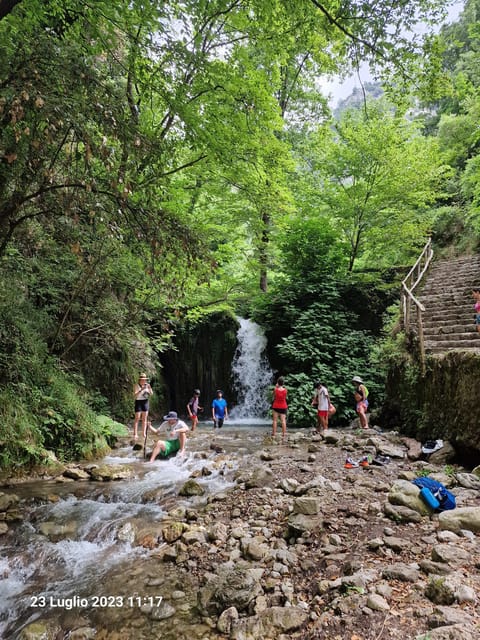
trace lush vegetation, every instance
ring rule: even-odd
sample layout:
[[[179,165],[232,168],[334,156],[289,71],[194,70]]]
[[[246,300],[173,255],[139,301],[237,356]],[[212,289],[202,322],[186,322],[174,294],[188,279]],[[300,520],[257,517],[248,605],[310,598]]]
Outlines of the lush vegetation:
[[[310,420],[304,408],[314,378],[323,378],[338,402],[340,419],[351,417],[349,380],[352,374],[368,371],[372,395],[380,405],[387,353],[396,351],[390,342],[379,356],[384,315],[394,300],[398,278],[433,230],[438,244],[475,243],[480,229],[480,177],[479,0],[469,0],[457,22],[443,28],[438,36],[414,36],[416,24],[440,24],[445,10],[443,0],[381,3],[306,0],[158,1],[0,0],[0,462],[7,467],[46,460],[50,449],[63,459],[97,455],[120,428],[103,417],[107,413],[125,422],[131,412],[131,384],[140,369],[155,377],[159,354],[168,348],[177,324],[222,308],[252,314],[268,329],[275,367],[287,375],[298,422]],[[317,81],[323,76],[348,73],[360,60],[369,62],[377,77],[374,96],[332,115]]]

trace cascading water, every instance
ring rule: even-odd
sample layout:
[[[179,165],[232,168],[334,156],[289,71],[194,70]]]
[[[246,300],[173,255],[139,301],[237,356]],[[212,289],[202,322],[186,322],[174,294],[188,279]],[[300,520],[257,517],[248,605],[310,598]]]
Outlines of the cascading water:
[[[265,417],[269,406],[267,395],[267,388],[272,383],[273,373],[269,365],[265,352],[267,344],[267,340],[260,326],[250,319],[238,318],[240,326],[237,334],[238,346],[232,364],[232,370],[234,381],[237,391],[238,405],[229,413],[234,420],[248,420]]]

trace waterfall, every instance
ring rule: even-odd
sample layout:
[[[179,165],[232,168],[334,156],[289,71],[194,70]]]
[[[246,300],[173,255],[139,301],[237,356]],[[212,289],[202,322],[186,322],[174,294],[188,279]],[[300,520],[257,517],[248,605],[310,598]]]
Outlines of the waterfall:
[[[250,319],[238,318],[240,326],[237,335],[238,346],[232,364],[232,371],[234,382],[237,391],[238,405],[230,412],[233,419],[248,419],[264,417],[268,411],[269,401],[267,394],[267,388],[272,383],[273,373],[269,365],[265,352],[267,340],[260,326]]]

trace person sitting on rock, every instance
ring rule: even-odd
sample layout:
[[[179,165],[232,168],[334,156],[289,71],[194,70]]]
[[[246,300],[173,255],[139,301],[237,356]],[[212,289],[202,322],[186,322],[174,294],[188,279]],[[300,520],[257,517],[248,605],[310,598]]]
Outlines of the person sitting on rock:
[[[170,411],[164,418],[164,422],[156,429],[151,427],[152,431],[157,433],[165,428],[169,431],[169,437],[165,440],[158,440],[153,449],[149,462],[152,463],[158,455],[165,458],[173,454],[178,452],[179,456],[183,456],[185,452],[186,438],[186,434],[189,429],[187,424],[179,419],[176,411]]]

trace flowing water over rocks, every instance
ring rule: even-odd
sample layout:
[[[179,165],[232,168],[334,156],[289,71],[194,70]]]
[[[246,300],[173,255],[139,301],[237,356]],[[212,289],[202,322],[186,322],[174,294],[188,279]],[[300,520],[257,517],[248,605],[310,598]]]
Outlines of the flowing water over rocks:
[[[271,439],[268,426],[240,426],[227,423],[220,433],[204,423],[189,439],[187,458],[145,463],[141,445],[136,452],[128,442],[96,465],[72,466],[57,478],[3,487],[0,493],[1,554],[0,559],[0,636],[19,640],[98,639],[106,640],[199,639],[263,640],[269,638],[349,640],[480,638],[480,620],[476,607],[480,584],[480,482],[478,474],[418,459],[419,444],[390,433],[331,430],[324,437],[305,431],[291,432],[285,445]],[[433,515],[419,499],[410,479],[427,472],[448,486],[457,497],[457,510]],[[382,466],[344,468],[345,457],[377,456],[391,461]],[[82,471],[89,480],[74,480]]]

